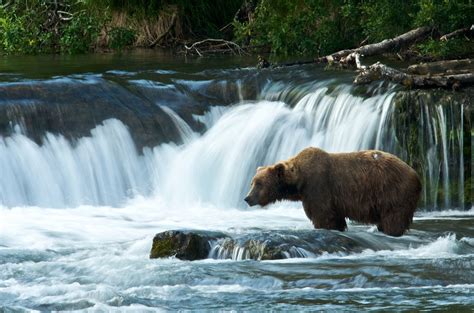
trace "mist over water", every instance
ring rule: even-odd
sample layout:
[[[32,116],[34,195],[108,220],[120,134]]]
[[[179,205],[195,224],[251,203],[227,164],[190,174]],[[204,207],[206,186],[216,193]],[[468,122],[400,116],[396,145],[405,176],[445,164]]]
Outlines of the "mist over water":
[[[257,167],[289,158],[308,146],[316,146],[332,152],[378,149],[388,150],[403,156],[394,125],[398,112],[394,104],[398,91],[391,86],[373,85],[363,92],[351,86],[345,78],[332,73],[313,77],[320,69],[309,68],[291,73],[263,72],[258,75],[248,68],[239,70],[210,70],[184,74],[174,70],[108,71],[86,82],[104,89],[102,80],[113,79],[159,108],[178,140],[137,148],[137,130],[126,121],[114,117],[98,121],[88,134],[72,139],[65,134],[48,132],[38,142],[20,119],[11,121],[13,132],[0,137],[0,309],[73,310],[128,310],[132,311],[193,309],[216,310],[262,310],[270,308],[285,310],[366,310],[368,302],[373,309],[464,309],[474,306],[474,247],[473,210],[466,211],[457,206],[464,197],[460,191],[447,193],[454,188],[464,190],[463,159],[454,146],[462,134],[457,123],[460,112],[452,107],[423,105],[419,113],[425,138],[421,145],[426,165],[425,207],[418,211],[412,229],[402,238],[392,238],[378,232],[374,226],[348,222],[349,228],[345,233],[313,230],[299,202],[280,202],[263,209],[248,208],[243,199]],[[173,259],[148,260],[153,234],[170,229],[196,229],[221,231],[243,242],[249,238],[280,238],[289,242],[297,237],[323,238],[321,251],[312,253],[297,245],[287,254],[288,259],[275,261],[254,261],[243,245],[228,248],[215,241],[208,260],[189,262]],[[358,246],[346,249],[324,240],[325,236],[349,239]],[[440,189],[450,197],[439,198]],[[101,96],[111,99],[116,92],[110,93]]]

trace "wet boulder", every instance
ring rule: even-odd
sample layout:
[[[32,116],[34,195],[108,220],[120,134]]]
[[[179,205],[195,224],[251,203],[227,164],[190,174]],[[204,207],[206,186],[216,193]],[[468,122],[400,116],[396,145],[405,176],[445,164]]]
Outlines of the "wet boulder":
[[[215,232],[193,231],[179,230],[172,230],[168,231],[162,232],[155,235],[150,253],[150,258],[154,258],[175,257],[182,260],[199,260],[208,258],[211,247],[211,242],[220,239],[225,238],[226,234]]]
[[[215,243],[210,254],[210,258],[221,259],[228,259],[241,260],[245,259],[262,260],[272,260],[292,258],[302,258],[315,257],[324,253],[339,253],[360,252],[367,247],[361,241],[349,237],[339,232],[324,230],[313,230],[289,231],[265,231],[257,233],[252,233],[231,238],[225,238],[220,240]]]
[[[184,230],[172,230],[159,233],[155,236],[149,258],[175,257],[182,260],[197,260],[209,258],[216,259],[224,259],[243,260],[247,259],[260,260],[275,260],[280,259],[314,257],[326,253],[356,253],[368,248],[379,249],[388,247],[375,247],[365,239],[357,236],[350,237],[340,232],[327,230],[301,230],[297,231],[287,230],[263,231],[229,235],[217,232]]]
[[[99,78],[84,77],[83,79],[61,78],[39,81],[8,83],[0,83],[0,136],[9,136],[15,132],[15,125],[21,126],[22,132],[37,143],[42,145],[46,133],[60,134],[72,142],[79,138],[91,135],[91,130],[107,119],[117,119],[127,126],[138,150],[141,151],[143,147],[153,147],[161,143],[172,142],[181,142],[179,131],[169,115],[160,108],[155,102],[135,94],[119,84]]]

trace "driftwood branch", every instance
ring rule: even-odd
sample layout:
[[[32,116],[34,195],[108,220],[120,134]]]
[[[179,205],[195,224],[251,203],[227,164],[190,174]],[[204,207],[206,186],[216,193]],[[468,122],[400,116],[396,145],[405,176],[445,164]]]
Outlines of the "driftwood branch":
[[[409,46],[416,42],[423,40],[431,33],[432,29],[431,27],[419,27],[391,39],[387,39],[380,42],[361,46],[358,48],[341,50],[332,54],[309,61],[300,61],[288,63],[270,64],[267,60],[263,63],[259,61],[258,68],[274,67],[289,66],[316,63],[329,63],[331,64],[336,63],[342,67],[353,67],[360,68],[361,66],[360,58],[366,56],[373,56],[401,49]],[[369,39],[365,38],[362,43]],[[261,66],[262,63],[265,66]]]
[[[435,62],[423,63],[412,65],[407,68],[407,72],[411,74],[415,74],[419,75],[451,73],[469,72],[474,73],[474,59],[463,59],[461,60],[451,60],[439,61]]]
[[[354,84],[365,84],[379,80],[386,80],[401,84],[408,87],[417,87],[421,88],[426,87],[435,87],[452,88],[456,89],[462,86],[474,84],[474,72],[465,73],[443,74],[432,75],[430,74],[425,75],[409,74],[387,66],[379,62],[376,63],[361,70],[354,80]]]
[[[0,4],[0,8],[5,9],[12,4],[12,1],[8,1],[8,2],[4,4]]]
[[[463,35],[472,35],[474,32],[474,25],[471,25],[471,27],[468,27],[456,30],[450,33],[446,34],[441,37],[440,38],[441,41],[448,41],[449,39]]]
[[[354,53],[364,56],[371,56],[380,54],[402,48],[410,45],[425,38],[429,35],[432,30],[432,27],[419,27],[396,37],[391,39],[387,39],[377,43],[365,45],[355,49],[342,50],[327,56],[316,59],[316,62],[327,63],[339,62],[346,63],[351,63],[347,60],[344,60],[344,58]]]
[[[245,50],[233,41],[229,41],[222,39],[207,39],[193,43],[191,46],[184,45],[186,54],[190,53],[194,53],[200,56],[203,56],[203,54],[222,53],[229,53],[237,55],[248,54]]]
[[[437,87],[458,89],[463,86],[474,85],[474,70],[473,59],[453,60],[425,63],[414,65],[403,71],[389,67],[379,62],[369,66],[362,65],[361,58],[365,56],[373,56],[402,49],[427,38],[433,30],[431,27],[419,27],[396,37],[391,39],[387,39],[377,43],[364,45],[358,48],[342,50],[326,56],[309,61],[297,62],[271,65],[265,58],[259,57],[257,68],[276,67],[298,65],[312,63],[323,63],[336,64],[340,67],[345,67],[356,68],[358,73],[354,80],[354,84],[366,84],[374,81],[383,80],[389,81],[401,84],[408,87],[427,88]],[[447,39],[467,33],[464,29],[445,35]],[[474,31],[472,27],[468,31]]]
[[[57,10],[56,13],[57,13],[60,20],[67,21],[72,20],[74,16],[74,14],[72,13],[60,10]]]

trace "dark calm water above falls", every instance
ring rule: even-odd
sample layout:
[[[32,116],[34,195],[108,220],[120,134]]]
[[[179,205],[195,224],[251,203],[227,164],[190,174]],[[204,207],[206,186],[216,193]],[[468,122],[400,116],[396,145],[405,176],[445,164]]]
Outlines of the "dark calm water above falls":
[[[438,103],[439,97],[417,102],[416,118],[412,122],[397,100],[401,94],[394,86],[376,85],[355,88],[351,85],[351,73],[325,71],[318,66],[255,71],[253,59],[187,59],[147,52],[120,55],[9,57],[0,58],[0,311],[27,310],[153,311],[157,310],[246,311],[278,310],[297,311],[471,311],[474,306],[474,212],[465,193],[469,163],[465,155],[464,108],[454,103]],[[256,167],[288,158],[303,148],[312,145],[331,151],[352,151],[371,148],[388,150],[408,160],[414,157],[409,135],[413,132],[409,125],[416,122],[420,131],[417,168],[424,182],[424,195],[411,230],[402,238],[391,238],[378,232],[374,226],[349,223],[348,231],[340,235],[358,243],[357,248],[338,249],[334,242],[323,243],[321,253],[314,254],[295,246],[299,257],[272,261],[248,260],[245,251],[240,250],[201,261],[190,262],[173,259],[147,259],[154,233],[171,229],[219,230],[233,236],[256,238],[270,234],[283,238],[314,233],[314,240],[326,237],[327,231],[313,230],[299,203],[280,202],[263,209],[249,209],[242,200]]]

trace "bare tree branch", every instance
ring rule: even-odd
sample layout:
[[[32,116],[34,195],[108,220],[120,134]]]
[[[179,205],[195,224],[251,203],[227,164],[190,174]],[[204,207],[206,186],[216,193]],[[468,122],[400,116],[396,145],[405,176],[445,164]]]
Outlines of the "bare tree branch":
[[[452,38],[455,37],[462,35],[473,34],[474,32],[474,25],[471,25],[471,27],[468,27],[456,30],[450,33],[446,34],[441,37],[440,38],[441,41],[447,41]]]
[[[196,52],[200,57],[205,53],[214,53],[218,51],[222,53],[229,53],[242,55],[243,54],[249,54],[237,44],[235,42],[222,39],[206,39],[204,40],[193,43],[191,46],[184,45],[186,54],[189,53]]]
[[[448,60],[433,62],[416,64],[412,65],[407,68],[407,72],[411,74],[423,75],[432,74],[439,74],[453,72],[469,71],[474,73],[474,59],[463,59],[461,60]]]
[[[369,56],[381,54],[386,52],[408,46],[415,42],[425,38],[428,36],[432,29],[431,27],[419,27],[396,37],[391,39],[387,39],[377,43],[365,45],[355,49],[342,50],[327,56],[316,59],[316,62],[327,63],[338,62],[342,61],[342,63],[350,63],[346,60],[342,59],[354,52],[360,55],[365,56]]]
[[[379,62],[365,68],[358,74],[354,80],[354,84],[365,84],[379,80],[386,80],[401,84],[408,87],[429,87],[458,88],[462,85],[470,85],[474,84],[474,73],[457,73],[453,74],[423,75],[408,74],[393,68],[387,66]]]
[[[6,8],[12,4],[12,1],[8,1],[8,2],[4,4],[0,4],[0,8],[5,9]]]

